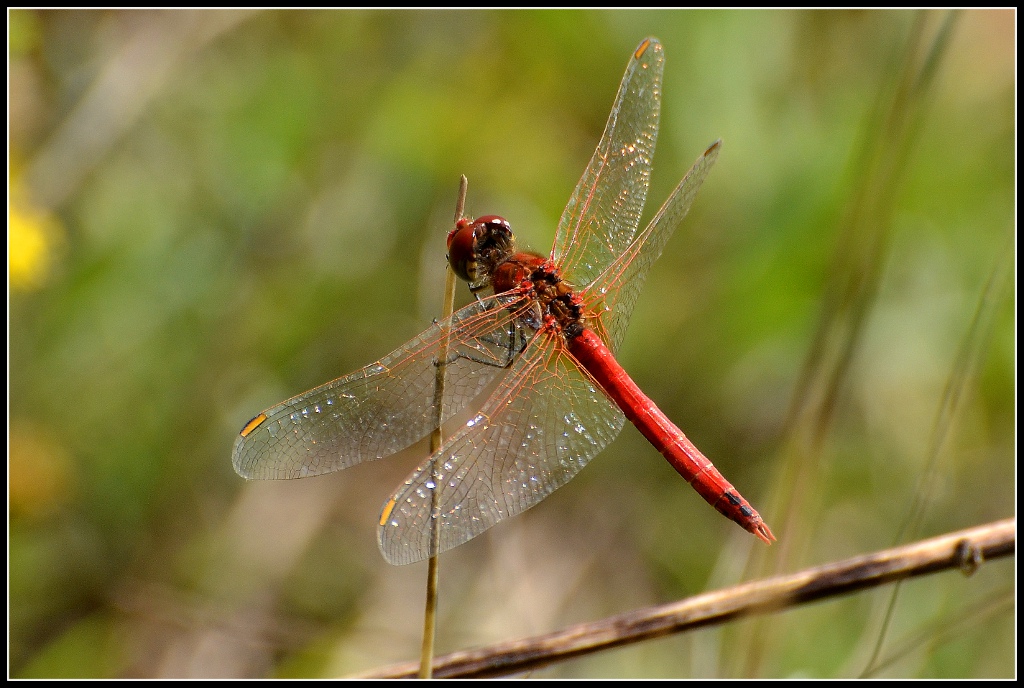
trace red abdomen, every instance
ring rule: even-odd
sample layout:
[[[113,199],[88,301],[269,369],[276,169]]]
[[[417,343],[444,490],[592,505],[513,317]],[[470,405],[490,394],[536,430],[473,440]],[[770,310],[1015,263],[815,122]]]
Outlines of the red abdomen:
[[[588,370],[634,425],[665,457],[677,472],[685,478],[703,498],[717,510],[768,544],[776,539],[760,516],[714,466],[640,389],[619,364],[600,338],[591,329],[584,329],[582,333],[570,340],[568,349],[581,365]]]

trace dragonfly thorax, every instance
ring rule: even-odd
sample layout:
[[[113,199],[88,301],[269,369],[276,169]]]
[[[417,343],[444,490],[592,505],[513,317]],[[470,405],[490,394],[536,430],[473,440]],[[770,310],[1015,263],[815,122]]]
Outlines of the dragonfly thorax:
[[[517,252],[510,224],[506,219],[496,215],[488,215],[475,219],[460,219],[448,237],[449,262],[454,272],[469,284],[474,293],[488,287],[498,294],[520,289],[533,300],[524,315],[530,327],[537,329],[546,327],[562,332],[569,340],[577,336],[584,326],[582,304],[571,286],[562,279],[560,271],[554,263],[543,256],[528,252]]]

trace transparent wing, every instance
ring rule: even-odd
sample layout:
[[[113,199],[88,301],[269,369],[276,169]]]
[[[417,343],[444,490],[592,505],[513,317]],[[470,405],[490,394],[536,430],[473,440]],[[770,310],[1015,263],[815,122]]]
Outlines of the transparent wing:
[[[237,472],[247,479],[287,479],[327,473],[398,452],[427,435],[436,425],[435,384],[440,341],[448,323],[437,323],[380,361],[269,408],[248,423],[234,443],[233,464]],[[451,335],[447,360],[442,420],[460,412],[496,377],[507,372],[514,356],[525,347],[525,339],[534,333],[513,321],[526,302],[521,296],[505,294],[468,305],[450,317]]]
[[[688,212],[699,189],[717,158],[721,145],[720,140],[712,144],[696,161],[649,224],[581,294],[588,313],[597,314],[596,321],[589,321],[612,351],[616,351],[623,337],[634,306],[650,268],[659,257],[673,232]]]
[[[382,512],[378,537],[383,555],[391,564],[408,564],[435,554],[431,545],[432,512],[438,524],[437,552],[445,551],[468,541],[499,521],[527,510],[564,484],[617,436],[626,418],[565,350],[560,336],[543,331],[532,340],[505,379],[476,416],[415,471]]]
[[[561,268],[564,279],[578,288],[587,286],[626,248],[636,233],[648,190],[652,159],[658,130],[664,57],[662,45],[655,39],[648,38],[640,44],[627,66],[602,137],[560,220],[551,256]]]

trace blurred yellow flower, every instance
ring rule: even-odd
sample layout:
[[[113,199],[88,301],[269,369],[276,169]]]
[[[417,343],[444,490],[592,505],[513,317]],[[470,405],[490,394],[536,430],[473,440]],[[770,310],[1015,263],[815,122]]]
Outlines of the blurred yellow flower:
[[[38,517],[50,513],[66,500],[72,484],[72,468],[66,451],[45,428],[24,419],[13,419],[9,434],[9,505],[11,515]]]
[[[35,207],[19,199],[19,194],[12,188],[11,193],[12,198],[9,210],[9,276],[11,289],[29,291],[42,287],[50,275],[56,245],[62,234],[61,226],[54,216],[46,211]]]

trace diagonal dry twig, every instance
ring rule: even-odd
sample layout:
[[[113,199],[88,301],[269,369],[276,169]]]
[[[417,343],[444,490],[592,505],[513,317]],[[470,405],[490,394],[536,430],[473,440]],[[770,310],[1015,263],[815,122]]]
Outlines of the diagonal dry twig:
[[[795,606],[905,579],[951,569],[972,573],[981,562],[1011,555],[1015,552],[1015,517],[789,574],[772,577],[703,594],[668,604],[636,610],[597,621],[577,625],[545,635],[500,643],[487,647],[461,651],[435,658],[434,677],[482,677],[505,676],[532,670],[567,659],[686,630],[722,623],[745,616],[759,615],[786,610]],[[417,663],[405,663],[365,674],[363,678],[388,678],[415,677],[418,667]]]

